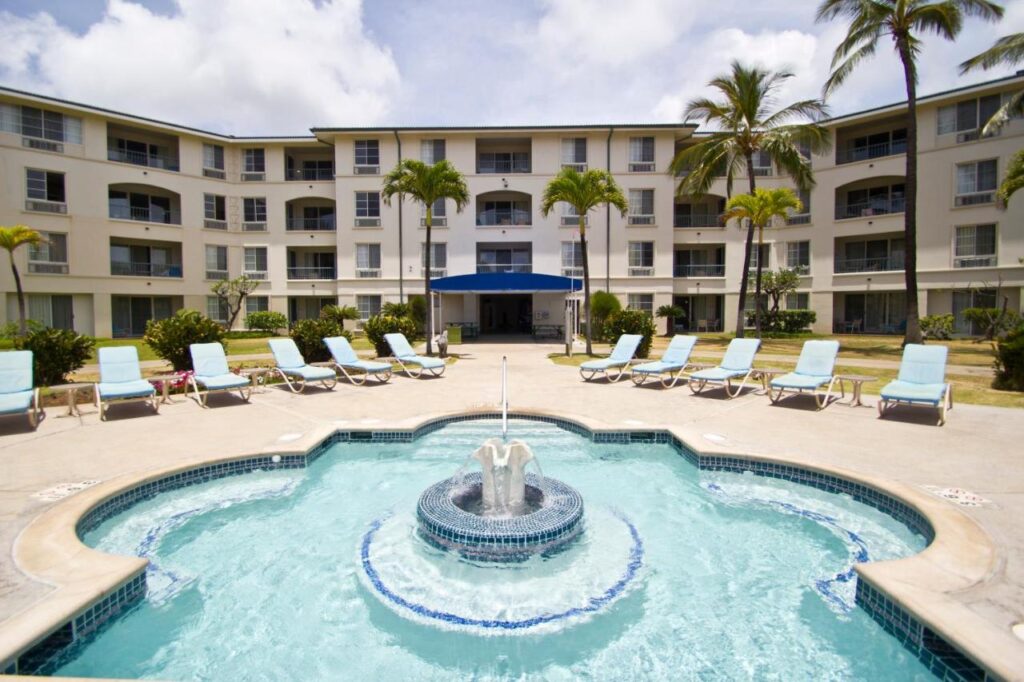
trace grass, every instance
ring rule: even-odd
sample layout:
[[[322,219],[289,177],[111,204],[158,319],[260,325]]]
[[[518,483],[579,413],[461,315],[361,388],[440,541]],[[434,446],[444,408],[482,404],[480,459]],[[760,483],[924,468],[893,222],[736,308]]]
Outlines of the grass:
[[[261,338],[243,338],[225,339],[228,356],[259,354],[270,354],[270,349],[267,342],[272,338],[286,338],[284,337],[265,337]],[[161,360],[149,346],[140,339],[97,339],[93,352],[87,362],[93,364],[97,362],[97,350],[102,347],[125,346],[136,346],[140,361]],[[373,350],[372,345],[363,335],[354,339],[352,343],[353,348],[358,351]]]

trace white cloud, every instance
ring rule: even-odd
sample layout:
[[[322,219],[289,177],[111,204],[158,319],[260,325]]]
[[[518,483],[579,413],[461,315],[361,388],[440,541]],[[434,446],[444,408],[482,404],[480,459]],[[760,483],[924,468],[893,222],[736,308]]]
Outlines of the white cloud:
[[[171,16],[161,16],[130,0],[109,0],[104,17],[79,36],[65,29],[45,12],[28,18],[0,12],[0,81],[13,86],[138,114],[238,134],[301,134],[314,124],[375,124],[387,118],[400,81],[398,68],[389,50],[376,44],[363,28],[360,0],[337,0],[315,3],[311,0],[177,0],[177,11]]]

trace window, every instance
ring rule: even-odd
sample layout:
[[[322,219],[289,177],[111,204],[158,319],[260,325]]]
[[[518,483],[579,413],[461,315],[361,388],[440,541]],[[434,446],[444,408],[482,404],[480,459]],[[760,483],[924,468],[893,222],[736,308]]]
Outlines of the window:
[[[224,166],[224,146],[204,143],[203,146],[203,176],[222,179],[225,179]]]
[[[974,98],[938,108],[937,131],[939,135],[958,133],[958,141],[962,142],[977,139],[978,135],[963,134],[974,132],[983,127],[1011,94],[1004,95],[996,94],[978,98]]]
[[[244,164],[243,168],[245,174],[261,174],[265,173],[265,150],[262,148],[250,148],[244,150]]]
[[[653,294],[634,294],[630,293],[627,298],[627,307],[630,309],[640,310],[653,317]]]
[[[226,324],[229,316],[228,308],[225,301],[216,296],[207,296],[206,304],[207,313],[207,317],[216,322],[222,324]]]
[[[786,295],[785,304],[785,308],[788,310],[809,310],[809,293],[790,293]]]
[[[206,270],[206,279],[211,280],[222,280],[228,278],[227,252],[227,246],[207,245],[205,248]]]
[[[379,140],[356,140],[354,143],[354,150],[355,164],[358,166],[379,166],[380,161],[379,152]]]
[[[810,261],[810,241],[787,242],[787,268],[795,270],[801,275],[805,275],[809,273]]]
[[[582,250],[581,243],[577,241],[563,241],[561,244],[561,259],[562,275],[568,277],[582,277],[583,273],[582,260]]]
[[[267,279],[267,272],[268,268],[267,257],[267,247],[244,247],[244,274],[253,279]]]
[[[972,290],[952,290],[952,313],[954,317],[954,329],[956,333],[979,335],[984,331],[981,327],[966,319],[964,311],[969,308],[993,308],[997,306],[996,289],[974,289]]]
[[[841,219],[900,213],[905,210],[905,186],[902,182],[890,185],[886,185],[846,191],[845,204],[841,199],[836,206],[836,219]]]
[[[29,294],[27,298],[27,318],[38,322],[47,327],[58,329],[73,329],[73,304],[71,295],[51,295]]]
[[[431,277],[441,277],[445,276],[447,265],[447,244],[443,242],[431,242]],[[427,265],[426,258],[426,245],[424,241],[421,245],[421,268],[423,272],[420,274],[425,274]]]
[[[629,163],[628,168],[630,172],[652,172],[655,170],[654,141],[654,137],[648,136],[644,137],[631,137],[629,140]]]
[[[176,211],[172,212],[170,198],[133,192],[128,192],[110,189],[108,193],[109,213],[111,218],[169,224],[180,224],[180,219]]]
[[[514,245],[478,245],[477,250],[477,273],[500,272],[514,272],[527,273],[532,272],[532,246],[528,244]]]
[[[67,235],[62,233],[48,232],[41,232],[44,241],[34,245],[29,244],[29,272],[35,274],[68,274]]]
[[[954,268],[989,267],[997,265],[996,224],[982,224],[956,227],[954,251]]]
[[[444,226],[444,221],[438,223],[437,218],[445,218],[446,214],[446,203],[444,198],[439,198],[434,203],[432,207],[432,226]],[[425,225],[425,221],[426,209],[425,205],[421,205],[421,216],[425,219],[421,222]]]
[[[66,207],[61,207],[47,206],[38,202],[48,202],[56,204],[64,204],[66,200],[65,195],[65,177],[63,173],[33,169],[26,169],[26,192],[29,203],[25,206],[29,210],[43,210],[62,213],[66,211]]]
[[[380,295],[356,295],[356,306],[359,312],[360,320],[365,321],[374,316],[380,313],[382,303]]]
[[[901,237],[888,239],[884,238],[856,241],[848,241],[841,245],[837,245],[834,272],[839,273],[848,273],[882,271],[896,271],[904,269],[905,261],[905,240]]]
[[[265,296],[253,296],[251,295],[246,297],[245,301],[246,315],[256,312],[264,312],[269,311],[269,297]]]
[[[262,231],[266,229],[267,214],[266,211],[266,197],[247,197],[243,199],[243,231]]]
[[[755,176],[768,176],[772,175],[772,165],[771,156],[766,152],[762,150],[758,150],[753,155],[753,164]]]
[[[654,272],[654,242],[650,241],[644,241],[642,242],[629,242],[628,247],[628,256],[629,276],[653,276]]]
[[[18,134],[31,138],[59,143],[64,142],[75,144],[82,144],[82,119],[32,107],[9,104],[0,104],[0,131]],[[27,145],[31,147],[40,148],[50,151],[64,151],[59,145],[49,146]]]
[[[993,202],[995,197],[994,193],[997,183],[997,164],[996,159],[957,165],[957,182],[955,202],[955,206],[966,206]]]
[[[530,173],[530,152],[479,152],[477,173]]]
[[[204,207],[205,227],[212,227],[222,229],[226,229],[226,199],[223,195],[204,194]]]
[[[587,170],[587,141],[585,137],[577,137],[575,138],[563,138],[561,141],[561,163],[563,167],[572,167],[579,171]],[[653,148],[651,161],[653,161]]]
[[[381,252],[379,243],[365,244],[356,244],[356,276],[362,278],[375,278],[381,276]]]
[[[654,225],[654,189],[629,189],[629,198],[628,225]]]
[[[751,244],[750,253],[750,262],[749,266],[752,274],[754,274],[754,270],[757,268],[759,260],[763,259],[763,269],[769,268],[770,254],[770,244],[762,244],[760,251],[756,242]]]
[[[431,165],[445,159],[446,157],[446,147],[444,139],[430,139],[421,141],[421,162]]]
[[[512,225],[530,225],[532,220],[529,201],[484,201],[483,210],[477,214],[477,226]]]
[[[356,216],[362,218],[380,218],[380,193],[375,191],[370,192],[356,192],[355,200],[356,212]]]

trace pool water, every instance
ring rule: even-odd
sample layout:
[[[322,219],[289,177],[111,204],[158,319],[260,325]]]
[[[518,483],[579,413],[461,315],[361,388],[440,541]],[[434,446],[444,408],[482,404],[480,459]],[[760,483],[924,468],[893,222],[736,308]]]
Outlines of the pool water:
[[[668,445],[596,444],[550,424],[513,420],[509,435],[530,443],[546,474],[571,484],[584,498],[586,528],[566,551],[511,566],[481,565],[438,551],[415,535],[415,504],[424,488],[453,474],[471,452],[499,429],[496,421],[451,424],[411,444],[338,443],[305,470],[258,472],[165,493],[103,523],[83,539],[106,552],[146,556],[150,561],[147,598],[103,629],[54,672],[62,675],[217,680],[406,679],[413,680],[486,679],[933,679],[927,669],[854,604],[853,562],[904,557],[924,548],[924,539],[885,514],[843,496],[753,475],[698,471]],[[514,629],[479,625],[494,622],[533,622]],[[377,582],[401,597],[397,602],[383,594]]]

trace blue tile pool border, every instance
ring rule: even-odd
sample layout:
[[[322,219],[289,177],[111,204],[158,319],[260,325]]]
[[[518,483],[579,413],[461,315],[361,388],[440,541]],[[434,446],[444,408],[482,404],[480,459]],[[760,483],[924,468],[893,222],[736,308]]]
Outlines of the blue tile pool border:
[[[934,538],[934,529],[924,515],[892,495],[842,477],[799,466],[734,455],[708,455],[697,453],[667,430],[593,430],[566,418],[526,413],[509,413],[508,418],[551,424],[597,443],[619,444],[667,444],[699,470],[748,473],[807,485],[831,493],[843,494],[887,514],[924,537],[929,545]],[[338,429],[304,453],[266,454],[203,465],[138,484],[103,501],[80,518],[75,529],[80,538],[112,517],[160,493],[254,471],[305,468],[338,443],[410,443],[453,423],[486,419],[501,419],[500,413],[482,412],[447,416],[428,421],[414,429]],[[857,578],[856,603],[940,679],[961,682],[997,679],[863,578]],[[0,662],[0,674],[35,674],[48,672],[53,663],[81,643],[109,620],[144,598],[146,588],[144,569],[82,610],[70,620],[54,628],[49,635],[13,659]]]

